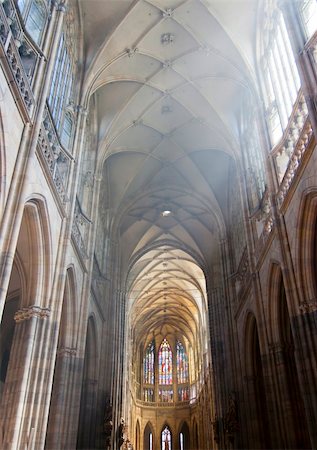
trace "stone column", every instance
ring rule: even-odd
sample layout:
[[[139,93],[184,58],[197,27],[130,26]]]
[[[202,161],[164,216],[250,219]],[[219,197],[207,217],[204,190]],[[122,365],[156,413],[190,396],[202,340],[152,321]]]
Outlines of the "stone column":
[[[36,428],[41,411],[41,392],[38,392],[45,370],[45,343],[49,326],[50,310],[35,305],[18,310],[15,315],[16,324],[11,353],[3,395],[0,420],[3,436],[2,448],[9,450],[14,450],[22,448],[35,449],[40,448],[37,444]],[[42,384],[41,388],[46,389]]]
[[[317,448],[317,402],[316,398],[317,386],[317,363],[316,359],[317,351],[317,299],[313,299],[303,302],[300,306],[300,314],[292,318],[292,327],[294,331],[295,358],[301,391],[301,394],[304,402],[306,417],[312,448]]]
[[[50,418],[48,428],[45,448],[48,449],[55,450],[61,448],[69,448],[69,431],[72,414],[72,394],[74,381],[74,369],[76,357],[76,349],[65,347],[59,349],[56,360],[55,367],[54,381],[50,409]]]

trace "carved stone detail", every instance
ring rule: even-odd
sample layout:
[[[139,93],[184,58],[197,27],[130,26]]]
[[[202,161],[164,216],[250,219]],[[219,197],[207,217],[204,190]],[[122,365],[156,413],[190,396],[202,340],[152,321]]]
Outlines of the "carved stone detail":
[[[66,347],[62,347],[57,350],[57,355],[60,356],[76,356],[77,352],[78,351],[74,348]]]
[[[23,322],[21,321],[32,319],[30,318],[36,317],[42,319],[48,318],[51,312],[49,308],[44,308],[34,305],[33,306],[22,308],[23,309],[17,311],[14,316],[14,319],[16,323]]]
[[[303,313],[311,313],[317,311],[317,299],[315,298],[307,300],[305,300],[299,304],[299,308],[302,314]]]

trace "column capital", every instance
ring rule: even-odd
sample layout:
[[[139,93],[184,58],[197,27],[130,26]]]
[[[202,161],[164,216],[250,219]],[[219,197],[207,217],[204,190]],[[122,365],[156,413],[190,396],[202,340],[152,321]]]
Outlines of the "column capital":
[[[60,347],[57,351],[57,356],[63,357],[64,356],[70,357],[71,356],[76,356],[77,354],[77,350],[76,348],[66,347]]]
[[[307,313],[311,313],[317,311],[317,299],[315,298],[311,298],[313,299],[304,300],[304,301],[300,303],[299,308],[302,314]]]
[[[66,6],[67,0],[55,0],[55,1],[54,5],[57,11],[64,13],[67,11],[67,7]]]
[[[19,310],[15,313],[14,318],[15,322],[18,323],[32,318],[35,317],[42,319],[49,317],[51,310],[48,308],[43,308],[39,306],[33,305],[32,306],[26,307]]]

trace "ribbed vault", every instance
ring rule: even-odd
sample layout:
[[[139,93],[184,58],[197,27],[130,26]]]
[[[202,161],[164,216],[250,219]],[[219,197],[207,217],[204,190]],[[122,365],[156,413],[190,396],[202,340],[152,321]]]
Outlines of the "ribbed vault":
[[[107,235],[118,245],[118,258],[121,281],[126,293],[128,331],[131,335],[134,348],[148,343],[154,336],[181,335],[190,347],[197,350],[195,361],[202,361],[207,352],[207,309],[206,274],[212,286],[213,273],[218,273],[220,262],[220,243],[227,235],[229,225],[230,197],[238,173],[239,159],[239,140],[238,117],[242,99],[253,90],[253,56],[251,45],[256,22],[257,2],[250,0],[166,0],[104,1],[94,0],[97,6],[98,18],[90,12],[89,2],[82,2],[82,14],[91,19],[85,22],[87,54],[87,75],[84,86],[97,115],[98,127],[98,154],[97,169],[101,178],[100,193],[100,209]],[[108,23],[107,29],[102,28],[101,23]]]

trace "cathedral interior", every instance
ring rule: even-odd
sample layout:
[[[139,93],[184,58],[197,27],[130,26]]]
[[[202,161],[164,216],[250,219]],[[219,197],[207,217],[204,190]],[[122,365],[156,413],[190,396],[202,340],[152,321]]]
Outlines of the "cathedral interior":
[[[0,448],[6,450],[121,450],[317,449],[317,0],[0,0]]]

